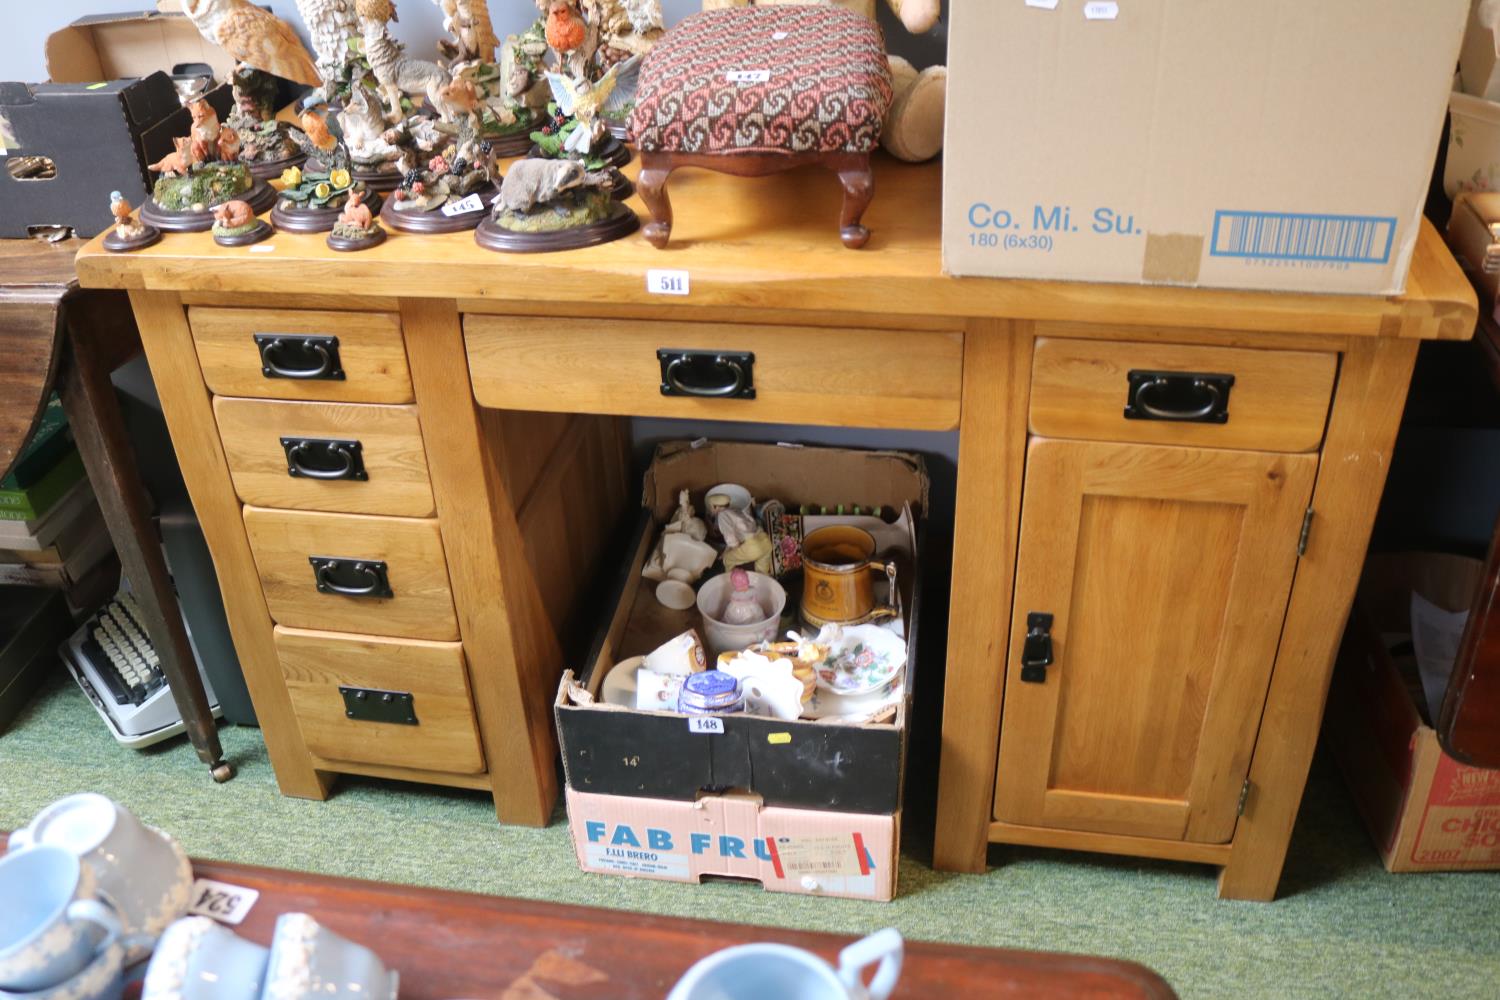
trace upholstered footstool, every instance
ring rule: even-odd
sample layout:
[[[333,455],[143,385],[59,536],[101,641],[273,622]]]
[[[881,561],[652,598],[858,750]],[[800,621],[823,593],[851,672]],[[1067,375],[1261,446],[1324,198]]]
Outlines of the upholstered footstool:
[[[667,33],[643,62],[630,132],[642,158],[637,187],[653,217],[643,232],[658,249],[668,244],[673,219],[665,182],[676,167],[697,166],[741,176],[759,176],[815,163],[837,173],[844,190],[839,232],[846,247],[860,248],[870,236],[860,220],[874,192],[869,157],[879,140],[884,115],[892,97],[891,75],[880,30],[871,19],[837,6],[777,6],[716,9],[689,16]]]

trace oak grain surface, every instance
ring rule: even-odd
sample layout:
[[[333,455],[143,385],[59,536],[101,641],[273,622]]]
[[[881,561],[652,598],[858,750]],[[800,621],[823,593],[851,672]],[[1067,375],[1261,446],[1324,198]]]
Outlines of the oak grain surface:
[[[813,167],[767,178],[738,178],[693,170],[674,178],[672,193],[676,214],[672,245],[658,252],[640,234],[599,247],[556,253],[499,255],[479,248],[468,233],[428,236],[393,234],[379,247],[353,255],[328,250],[321,234],[277,233],[271,252],[219,248],[208,234],[171,234],[155,246],[129,254],[109,254],[94,241],[79,254],[79,276],[85,286],[270,294],[335,288],[391,296],[571,303],[831,310],[862,314],[1074,320],[1124,325],[1165,324],[1288,333],[1467,338],[1476,314],[1474,294],[1430,225],[1424,223],[1405,297],[1317,295],[949,277],[942,274],[940,243],[941,164],[909,165],[875,157],[876,197],[864,219],[873,235],[865,250],[849,251],[830,235],[827,219],[838,217],[839,189]],[[673,302],[647,291],[646,272],[658,268],[687,270],[691,294]],[[1421,322],[1400,322],[1408,313]]]

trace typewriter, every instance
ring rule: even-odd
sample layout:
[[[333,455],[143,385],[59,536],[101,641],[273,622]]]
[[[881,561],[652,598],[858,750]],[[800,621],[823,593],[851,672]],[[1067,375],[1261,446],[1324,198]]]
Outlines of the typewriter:
[[[140,608],[126,581],[122,581],[121,589],[102,609],[63,644],[62,657],[68,669],[119,743],[133,747],[145,747],[185,732],[185,728],[160,665],[159,657],[148,637]],[[214,717],[222,715],[195,646],[193,650]]]

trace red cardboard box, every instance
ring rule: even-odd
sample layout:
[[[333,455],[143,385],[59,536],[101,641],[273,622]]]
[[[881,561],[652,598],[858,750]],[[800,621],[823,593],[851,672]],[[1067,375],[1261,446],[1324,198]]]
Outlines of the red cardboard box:
[[[1410,632],[1409,602],[1412,589],[1447,610],[1463,610],[1473,593],[1482,564],[1455,556],[1419,554],[1371,558],[1346,630],[1330,695],[1324,733],[1389,872],[1469,870],[1500,870],[1500,770],[1476,768],[1458,762],[1444,752],[1429,721],[1424,718],[1412,689],[1387,647],[1390,637]]]

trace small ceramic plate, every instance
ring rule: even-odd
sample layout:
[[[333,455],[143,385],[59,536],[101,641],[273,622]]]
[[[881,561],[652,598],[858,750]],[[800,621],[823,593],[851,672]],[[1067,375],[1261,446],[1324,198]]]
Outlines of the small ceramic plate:
[[[812,696],[802,709],[802,718],[835,723],[858,724],[869,720],[901,702],[904,695],[904,684],[897,683],[871,693],[856,696],[836,694],[820,688],[815,690]]]
[[[858,625],[843,628],[840,637],[833,642],[827,657],[815,667],[817,687],[842,696],[858,696],[878,693],[888,687],[900,674],[906,664],[907,652],[905,642],[891,630],[873,625]]]
[[[644,657],[636,656],[620,662],[612,667],[602,683],[600,694],[602,700],[607,704],[615,705],[635,709],[637,684],[636,675],[643,663]]]

